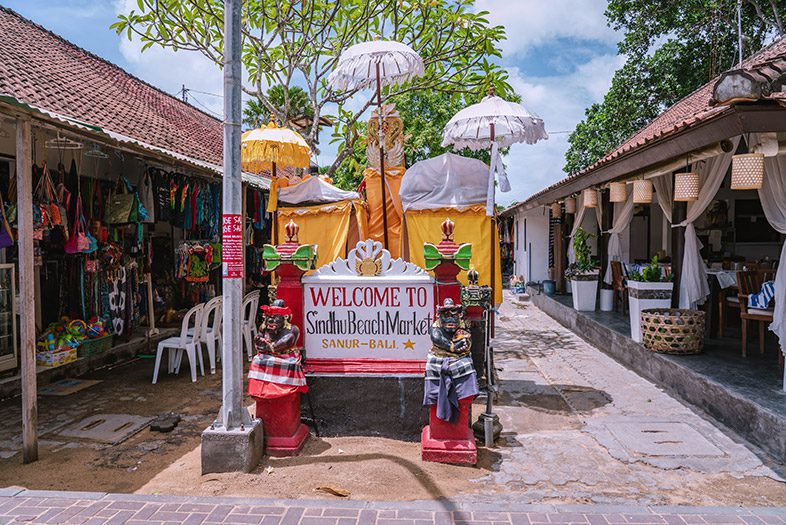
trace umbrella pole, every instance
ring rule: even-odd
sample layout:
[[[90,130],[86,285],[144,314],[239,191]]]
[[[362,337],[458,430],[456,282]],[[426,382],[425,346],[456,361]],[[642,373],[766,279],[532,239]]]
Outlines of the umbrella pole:
[[[496,224],[495,185],[491,183],[493,213],[490,221],[491,227],[491,281],[490,285],[492,294],[490,307],[487,313],[486,352],[486,382],[487,388],[486,411],[482,414],[485,446],[492,449],[495,442],[494,433],[494,422],[498,422],[498,418],[493,412],[493,395],[494,391],[493,378],[493,350],[492,341],[495,335],[495,313],[494,309],[496,273],[496,237],[495,232]],[[492,152],[495,138],[495,126],[493,121],[490,125],[490,139],[492,143]],[[491,159],[492,167],[496,159]]]
[[[384,136],[383,127],[384,119],[382,113],[381,86],[380,75],[380,66],[377,61],[376,68],[376,77],[377,99],[379,126],[380,171],[381,179],[382,212],[383,224],[383,238],[384,242],[383,247],[388,250],[388,236],[387,213],[386,184],[384,152]]]
[[[277,205],[275,210],[273,211],[272,224],[272,233],[271,237],[272,245],[275,246],[278,244],[278,234],[277,230],[278,226],[277,215]],[[272,180],[277,182],[277,176],[276,163],[272,161]],[[278,191],[278,187],[277,183],[273,185],[275,187],[275,191]]]

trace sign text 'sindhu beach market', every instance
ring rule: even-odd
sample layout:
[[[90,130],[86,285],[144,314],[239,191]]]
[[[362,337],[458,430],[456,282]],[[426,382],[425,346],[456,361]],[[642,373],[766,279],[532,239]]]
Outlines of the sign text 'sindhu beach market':
[[[430,329],[434,319],[434,282],[422,269],[400,260],[391,261],[387,250],[375,250],[373,244],[360,243],[345,261],[340,259],[318,270],[315,274],[304,278],[304,320],[305,346],[310,361],[335,360],[424,361],[431,345]]]

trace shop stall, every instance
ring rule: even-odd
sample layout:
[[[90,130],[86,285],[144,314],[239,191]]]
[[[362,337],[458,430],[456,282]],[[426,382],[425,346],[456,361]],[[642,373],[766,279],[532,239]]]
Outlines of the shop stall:
[[[472,242],[473,250],[471,263],[478,272],[480,285],[489,285],[492,273],[491,268],[492,260],[499,264],[499,239],[491,239],[491,217],[486,215],[489,167],[480,160],[463,157],[449,152],[436,157],[415,163],[406,171],[401,184],[400,197],[405,221],[404,246],[406,258],[418,266],[425,267],[423,244],[432,240],[435,231],[440,231],[441,224],[448,218],[455,223],[454,241],[459,244]],[[502,303],[502,275],[498,265],[494,286],[495,294],[494,303]],[[463,285],[467,284],[466,275],[459,275]],[[492,259],[492,248],[496,252]]]

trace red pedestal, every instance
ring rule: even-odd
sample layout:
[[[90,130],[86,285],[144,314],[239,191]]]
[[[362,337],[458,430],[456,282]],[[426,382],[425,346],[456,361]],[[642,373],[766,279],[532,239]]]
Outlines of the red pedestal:
[[[301,423],[300,416],[300,392],[280,398],[271,400],[258,398],[254,398],[256,402],[256,417],[262,420],[266,451],[269,455],[277,457],[293,456],[298,454],[303,447],[310,434],[307,426]]]
[[[473,433],[469,425],[469,411],[473,398],[469,397],[459,401],[459,415],[457,421],[453,423],[441,420],[436,415],[436,405],[431,405],[429,425],[423,428],[421,438],[421,452],[423,461],[436,462],[464,465],[475,465],[477,461],[477,450]]]
[[[435,276],[436,297],[438,306],[443,304],[445,299],[450,298],[456,304],[461,304],[461,284],[457,277],[461,270],[461,268],[453,262],[443,262],[436,266],[433,271]]]

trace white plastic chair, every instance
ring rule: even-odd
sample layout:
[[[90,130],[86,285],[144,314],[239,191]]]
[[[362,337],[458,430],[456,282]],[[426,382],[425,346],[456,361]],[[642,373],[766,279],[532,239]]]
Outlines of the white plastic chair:
[[[205,343],[207,349],[210,368],[210,373],[215,375],[217,350],[220,350],[221,340],[222,316],[222,297],[218,296],[205,303],[201,316],[201,324],[200,337],[197,343],[201,355],[201,343]],[[189,329],[188,335],[193,336],[195,329]]]
[[[243,337],[243,343],[246,349],[249,361],[253,359],[254,351],[253,342],[258,330],[256,323],[257,311],[259,306],[260,294],[259,289],[249,293],[244,297],[242,305],[243,319],[242,329]]]
[[[192,382],[196,382],[197,377],[196,372],[197,356],[202,375],[204,375],[204,367],[201,352],[197,352],[197,346],[200,342],[202,322],[202,313],[204,309],[204,304],[199,304],[190,309],[183,318],[180,335],[162,340],[158,343],[152,384],[157,382],[163,350],[168,349],[168,373],[178,373],[184,351],[188,356],[191,372]],[[189,335],[190,327],[192,329]]]

